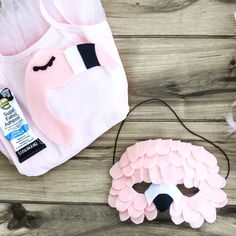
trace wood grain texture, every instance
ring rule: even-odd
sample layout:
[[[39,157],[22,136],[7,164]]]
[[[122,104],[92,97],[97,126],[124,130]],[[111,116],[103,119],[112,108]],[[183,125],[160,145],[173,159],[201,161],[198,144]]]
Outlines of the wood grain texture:
[[[216,94],[220,100],[229,98],[235,90],[236,75],[234,66],[235,62],[236,45],[235,40],[219,39],[118,39],[116,40],[128,77],[129,85],[129,93],[131,97],[131,101],[155,96],[162,97],[178,98],[183,99],[198,98],[202,99],[206,95],[212,95]],[[225,96],[225,94],[229,93],[229,96]]]
[[[133,0],[103,0],[104,7],[108,16],[109,22],[115,35],[119,36],[123,35],[136,36],[140,35],[147,36],[177,36],[175,35],[184,36],[219,36],[223,37],[228,36],[234,36],[235,34],[236,25],[234,21],[233,13],[236,9],[234,0],[223,1],[213,0],[157,0],[147,0],[143,1]]]
[[[231,159],[231,172],[225,189],[229,198],[229,204],[224,208],[219,210],[216,224],[205,224],[198,230],[192,230],[186,225],[176,226],[171,222],[167,213],[159,216],[157,220],[137,226],[128,222],[120,223],[117,212],[107,206],[107,196],[111,181],[108,172],[112,164],[112,157],[114,140],[119,126],[114,127],[71,160],[40,177],[32,178],[21,176],[11,164],[1,155],[0,166],[0,236],[23,235],[51,236],[104,235],[118,235],[122,236],[131,235],[214,235],[235,235],[236,223],[236,139],[226,137],[227,133],[224,115],[230,112],[232,103],[236,96],[236,45],[235,34],[236,24],[233,17],[233,13],[236,9],[236,0],[231,0],[102,0],[111,27],[127,74],[129,85],[129,99],[131,107],[141,101],[154,97],[162,98],[170,104],[189,128],[214,142],[224,149]],[[117,151],[117,159],[128,146],[139,140],[161,138],[167,138],[180,139],[204,146],[217,157],[222,176],[226,174],[227,163],[221,153],[209,144],[190,134],[179,124],[167,108],[155,103],[150,103],[134,111],[121,133]]]
[[[118,47],[128,76],[129,86],[129,92],[131,105],[136,104],[142,100],[154,97],[158,97],[165,98],[176,110],[182,119],[210,120],[214,119],[221,120],[225,119],[223,114],[227,114],[230,110],[230,104],[234,101],[235,84],[236,80],[235,73],[235,40],[229,39],[145,39],[117,39],[116,42]],[[148,104],[133,115],[137,119],[170,119],[171,115],[167,109],[159,104]],[[149,112],[149,116],[145,115]]]
[[[15,201],[22,201],[61,202],[107,203],[107,195],[111,182],[108,172],[112,164],[112,156],[114,140],[118,127],[115,127],[94,143],[90,147],[75,158],[40,177],[34,178],[29,178],[22,176],[16,172],[15,167],[10,165],[7,160],[1,159],[0,164],[0,193],[0,201],[8,200]],[[186,132],[177,122],[130,122],[124,127],[126,132],[122,132],[119,143],[120,147],[117,153],[118,159],[122,151],[136,140],[154,138],[158,137],[163,138],[177,138],[192,142],[195,144],[202,144],[218,157],[219,164],[222,169],[221,173],[224,174],[227,166],[225,160],[222,155],[209,145],[204,142],[199,142],[199,139]],[[236,173],[235,142],[230,139],[222,141],[224,138],[223,132],[226,126],[220,122],[213,122],[209,123],[201,122],[189,122],[186,124],[194,130],[201,130],[200,134],[218,143],[230,155],[232,170],[228,183],[225,189],[229,195],[230,203],[235,205],[236,201],[235,181]]]
[[[226,138],[226,125],[224,121],[224,115],[230,111],[230,106],[235,97],[236,85],[236,80],[234,68],[234,56],[236,52],[235,40],[229,39],[149,39],[117,39],[116,42],[119,50],[128,76],[130,100],[131,106],[144,99],[155,97],[161,97],[171,105],[191,129],[217,143],[224,148],[231,158],[233,167],[235,158],[235,140],[231,138]],[[114,140],[117,130],[116,126],[100,138],[89,147],[78,155],[78,157],[59,167],[44,176],[36,178],[21,177],[6,159],[0,159],[0,199],[3,200],[61,202],[106,202],[107,193],[110,183],[108,173],[111,163]],[[137,110],[131,115],[128,123],[122,132],[119,143],[118,157],[125,148],[137,140],[150,138],[154,139],[159,137],[166,138],[181,139],[205,146],[217,156],[225,174],[226,163],[215,149],[186,132],[169,110],[159,104],[150,103]],[[231,203],[236,203],[235,188],[232,181],[227,187]],[[231,179],[236,179],[236,174],[232,167]]]
[[[119,236],[128,235],[174,235],[180,236],[185,235],[234,235],[234,232],[236,225],[235,219],[236,215],[236,210],[235,206],[227,207],[218,211],[217,220],[215,224],[211,224],[205,223],[201,229],[197,230],[193,230],[188,227],[186,223],[179,226],[172,225],[168,212],[159,215],[155,221],[145,223],[141,225],[135,225],[128,221],[126,222],[119,222],[118,215],[116,211],[105,205],[82,205],[54,205],[24,204],[22,207],[16,204],[10,205],[4,204],[0,204],[0,217],[1,221],[0,226],[1,236],[12,235],[47,235],[54,236],[64,235],[69,236],[80,235],[84,235],[88,236],[93,235],[121,235]],[[20,221],[18,215],[21,215]]]

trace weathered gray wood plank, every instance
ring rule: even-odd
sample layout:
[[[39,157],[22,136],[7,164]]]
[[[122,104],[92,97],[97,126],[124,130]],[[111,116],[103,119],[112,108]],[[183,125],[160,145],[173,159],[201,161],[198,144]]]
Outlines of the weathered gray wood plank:
[[[222,1],[214,0],[168,0],[170,1],[162,0],[147,0],[143,1],[131,0],[102,0],[103,4],[107,14],[108,20],[115,35],[123,35],[138,36],[136,35],[151,36],[155,35],[164,36],[174,36],[178,35],[193,36],[191,35],[200,36],[232,36],[235,34],[235,24],[233,14],[236,8],[236,2],[233,0]]]
[[[159,215],[155,221],[145,223],[141,225],[135,225],[128,221],[123,223],[119,221],[117,212],[106,205],[56,205],[24,204],[23,206],[2,204],[0,206],[1,210],[0,215],[1,222],[0,227],[1,236],[26,235],[54,235],[59,236],[64,235],[68,236],[81,235],[122,235],[174,235],[207,235],[234,235],[236,224],[235,220],[236,214],[236,210],[235,206],[229,206],[218,211],[217,220],[214,224],[205,223],[199,230],[192,230],[185,224],[178,226],[174,225],[171,221],[168,212]]]
[[[130,101],[131,105],[133,105],[148,98],[159,97],[163,98],[171,104],[183,120],[223,120],[225,115],[230,111],[230,105],[235,99],[236,84],[235,61],[234,55],[236,55],[236,41],[231,39],[132,39],[117,39],[116,42],[128,76]],[[138,109],[131,118],[133,120],[145,120],[149,119],[166,120],[173,119],[168,109],[158,104],[147,104],[142,109]]]
[[[235,67],[236,41],[231,39],[166,39],[117,39],[116,42],[127,73],[130,87],[129,91],[132,101],[151,96],[188,99],[193,98],[199,98],[198,101],[202,99],[206,95],[218,94],[218,100],[227,102],[229,97],[233,97],[232,92],[235,92]],[[225,96],[225,93],[229,93],[229,96]]]

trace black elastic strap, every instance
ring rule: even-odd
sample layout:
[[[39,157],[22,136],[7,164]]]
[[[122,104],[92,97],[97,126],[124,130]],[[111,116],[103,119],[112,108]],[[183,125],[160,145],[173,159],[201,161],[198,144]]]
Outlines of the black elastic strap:
[[[224,151],[224,150],[214,143],[206,138],[190,130],[181,120],[177,114],[171,107],[171,106],[161,99],[155,98],[151,99],[149,99],[142,102],[136,105],[131,109],[127,115],[126,119],[122,121],[122,122],[117,133],[117,135],[115,141],[113,155],[113,165],[115,162],[115,158],[116,154],[117,144],[121,130],[123,126],[127,120],[129,115],[138,107],[146,103],[153,102],[159,102],[170,109],[177,119],[188,132],[196,136],[209,143],[218,149],[224,156],[227,162],[228,168],[227,173],[225,179],[227,179],[229,175],[230,171],[230,161],[228,156]]]

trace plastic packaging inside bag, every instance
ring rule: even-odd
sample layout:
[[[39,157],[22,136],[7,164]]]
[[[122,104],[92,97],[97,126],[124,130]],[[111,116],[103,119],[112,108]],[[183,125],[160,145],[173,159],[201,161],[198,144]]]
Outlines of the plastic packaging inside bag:
[[[39,0],[1,0],[0,19],[0,50],[1,54],[5,55],[9,55],[16,54],[24,50],[36,41],[37,41],[40,36],[43,35],[49,26],[44,20],[39,11]]]
[[[40,9],[40,0],[1,0],[0,17],[0,53],[4,55],[13,55],[25,50],[34,43],[46,32],[49,27],[49,25],[42,16]],[[84,25],[95,24],[105,19],[105,14],[100,0],[48,0],[43,2],[51,16],[58,22],[79,25]]]

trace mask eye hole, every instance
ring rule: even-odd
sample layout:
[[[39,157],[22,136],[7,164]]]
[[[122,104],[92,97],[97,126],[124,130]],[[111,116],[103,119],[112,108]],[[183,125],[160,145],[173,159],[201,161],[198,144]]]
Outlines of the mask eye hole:
[[[177,186],[178,188],[181,192],[183,194],[186,196],[190,197],[195,195],[195,194],[199,192],[199,189],[194,187],[190,188],[185,187],[184,184],[178,184]]]
[[[151,184],[151,183],[142,182],[140,183],[134,184],[133,188],[136,192],[144,194],[144,192],[148,189]]]

